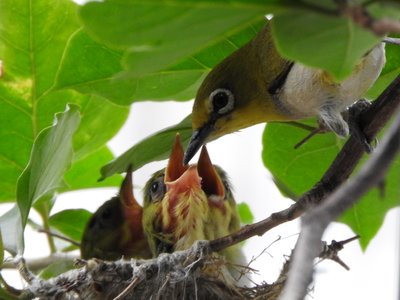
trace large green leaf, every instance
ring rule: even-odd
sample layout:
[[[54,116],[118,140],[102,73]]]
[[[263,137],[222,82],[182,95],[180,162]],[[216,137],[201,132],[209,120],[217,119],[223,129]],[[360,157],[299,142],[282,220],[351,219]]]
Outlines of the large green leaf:
[[[264,163],[281,185],[288,187],[291,193],[298,196],[310,189],[316,182],[318,182],[332,162],[335,157],[342,147],[345,141],[340,139],[334,133],[320,134],[312,138],[298,149],[294,149],[294,146],[304,138],[310,132],[308,131],[282,123],[268,123],[263,134],[263,150],[262,155]],[[315,118],[302,121],[302,123],[316,126]]]
[[[384,185],[382,190],[375,188],[371,190],[358,202],[341,217],[339,221],[349,225],[352,230],[357,234],[361,236],[360,241],[361,247],[365,250],[371,239],[375,236],[382,225],[387,212],[400,204],[400,191],[399,187],[400,177],[400,156],[398,156],[390,168],[384,180]],[[359,167],[353,172],[357,173]],[[369,158],[366,157],[362,160],[364,161]]]
[[[292,149],[299,141],[309,133],[307,131],[284,124],[279,124],[269,123],[266,127],[263,137],[263,160],[266,166],[271,172],[279,184],[283,189],[283,193],[299,196],[314,186],[322,177],[342,147],[345,141],[338,138],[332,132],[315,136],[298,149]],[[372,190],[357,203],[354,207],[347,211],[340,221],[350,226],[355,233],[361,235],[360,242],[361,246],[365,249],[370,241],[375,235],[381,226],[388,210],[399,205],[399,168],[400,160],[399,156],[388,173],[385,183],[385,195],[381,198],[377,189]],[[311,124],[315,122],[311,120],[304,121]],[[363,160],[368,159],[367,154]],[[358,166],[354,173],[357,173]]]
[[[179,123],[171,127],[169,127],[145,139],[134,146],[113,161],[107,164],[101,168],[101,173],[102,177],[98,180],[102,180],[116,173],[126,172],[126,171],[131,163],[133,166],[133,170],[136,170],[149,162],[167,159],[170,154],[176,133],[179,133],[182,145],[185,148],[188,143],[192,133],[191,114]]]
[[[169,67],[196,52],[222,40],[224,36],[230,35],[258,21],[268,10],[275,1],[268,2],[259,0],[230,2],[226,1],[182,0],[174,1],[109,0],[102,2],[88,2],[79,11],[84,27],[97,39],[109,45],[126,51],[123,58],[123,65],[126,70],[122,75],[126,78],[137,77],[152,73]]]
[[[149,100],[157,101],[168,100],[188,100],[194,98],[196,91],[206,75],[215,65],[235,50],[251,39],[266,21],[262,16],[258,22],[231,36],[224,39],[220,42],[192,55],[169,67],[134,79],[128,79],[114,78],[114,75],[122,71],[121,61],[124,51],[113,50],[95,41],[82,30],[77,31],[69,42],[58,74],[56,86],[60,88],[70,88],[82,93],[96,94],[118,104],[125,105],[136,101]]]
[[[379,42],[379,38],[347,19],[313,13],[292,12],[286,14],[278,15],[273,18],[273,27],[278,49],[287,57],[295,61],[299,61],[306,65],[322,69],[327,70],[338,80],[345,78],[351,73],[359,59]]]
[[[34,143],[33,148],[29,162],[26,168],[18,179],[17,188],[17,202],[21,212],[21,218],[23,227],[25,226],[31,206],[39,200],[52,197],[56,190],[63,186],[63,175],[69,169],[72,162],[73,153],[72,146],[72,136],[78,127],[80,121],[80,117],[78,111],[78,106],[70,104],[65,112],[57,114],[55,118],[55,124],[51,127],[43,129],[38,135]]]
[[[61,191],[77,190],[82,189],[104,187],[116,186],[120,186],[123,177],[119,175],[110,177],[103,181],[99,182],[97,180],[99,175],[99,171],[102,166],[107,163],[114,159],[114,157],[110,150],[104,145],[102,148],[86,157],[82,160],[75,163],[69,171],[64,176],[66,184],[69,186]]]
[[[55,228],[63,234],[68,237],[77,242],[81,242],[82,236],[87,223],[92,214],[88,211],[83,209],[72,209],[70,210],[65,210],[50,216],[49,221],[49,225]],[[70,221],[73,220],[73,222]]]
[[[5,0],[0,2],[0,54],[4,74],[0,81],[0,133],[0,202],[15,201],[16,181],[28,162],[33,142],[38,134],[42,129],[51,125],[56,112],[63,111],[67,103],[78,103],[81,107],[82,120],[74,140],[74,148],[76,152],[75,160],[80,160],[104,144],[115,134],[125,121],[129,108],[119,107],[103,99],[97,97],[80,95],[72,91],[55,91],[55,80],[65,50],[71,37],[80,27],[77,20],[76,11],[77,5],[69,0],[62,0],[54,2],[49,0],[39,0],[32,2],[24,0]]]
[[[277,46],[284,56],[309,66],[329,71],[337,80],[341,80],[350,74],[361,57],[367,52],[380,42],[382,38],[356,24],[349,17],[339,17],[335,10],[336,8],[330,0],[321,0],[319,1],[304,1],[302,5],[297,4],[291,9],[278,12],[273,19],[273,31]],[[375,4],[367,7],[368,12],[380,18],[385,16],[400,18],[400,8],[397,6]]]

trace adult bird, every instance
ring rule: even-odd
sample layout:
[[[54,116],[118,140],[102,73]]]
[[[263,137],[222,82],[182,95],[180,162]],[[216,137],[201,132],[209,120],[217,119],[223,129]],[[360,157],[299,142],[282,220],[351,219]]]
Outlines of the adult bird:
[[[125,178],[122,183],[118,196],[114,197],[103,204],[92,216],[89,220],[84,231],[81,246],[81,256],[83,259],[98,258],[104,260],[116,260],[122,257],[127,258],[150,258],[152,255],[142,225],[143,208],[139,205],[134,197],[132,182],[132,166],[129,166]]]
[[[220,168],[212,164],[205,147],[203,147],[198,163],[190,166],[182,164],[184,152],[177,134],[167,167],[155,173],[147,183],[144,189],[145,196],[144,201],[143,226],[149,240],[150,247],[154,257],[161,253],[169,253],[190,248],[196,240],[212,240],[227,235],[240,229],[240,219],[236,207],[236,203],[233,197],[226,173]],[[229,262],[240,265],[245,265],[245,259],[239,245],[235,245],[223,250],[219,253]],[[236,280],[240,275],[233,265],[228,265],[229,272]]]
[[[233,132],[259,123],[275,121],[288,121],[304,119],[317,116],[321,118],[328,128],[342,138],[349,134],[349,128],[341,113],[350,105],[359,99],[368,90],[378,77],[385,62],[384,44],[380,43],[362,57],[351,74],[339,83],[326,71],[312,68],[293,62],[282,57],[278,52],[274,43],[271,30],[271,22],[269,20],[253,39],[226,58],[215,67],[204,80],[197,93],[192,111],[193,133],[184,157],[184,164],[187,164],[194,155],[207,140]]]

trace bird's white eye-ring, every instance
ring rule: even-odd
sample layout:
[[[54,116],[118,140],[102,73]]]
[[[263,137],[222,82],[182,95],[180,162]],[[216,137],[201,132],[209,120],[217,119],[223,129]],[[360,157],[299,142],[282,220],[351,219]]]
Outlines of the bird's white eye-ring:
[[[218,113],[219,114],[225,114],[233,110],[234,106],[234,96],[232,92],[226,89],[218,88],[211,93],[209,98],[212,108],[213,111]]]

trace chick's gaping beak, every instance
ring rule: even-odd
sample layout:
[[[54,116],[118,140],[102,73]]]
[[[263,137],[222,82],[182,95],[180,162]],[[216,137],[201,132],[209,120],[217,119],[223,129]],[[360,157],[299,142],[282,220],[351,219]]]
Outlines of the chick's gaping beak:
[[[194,184],[201,180],[201,190],[208,196],[214,195],[223,198],[225,194],[224,186],[220,177],[215,170],[210,159],[206,146],[203,146],[199,159],[198,164],[190,166],[186,164],[182,165],[183,151],[179,135],[178,133],[175,138],[174,144],[165,174],[165,182],[167,185],[167,191],[172,182],[189,188],[191,185],[191,181]],[[191,176],[185,175],[190,172]]]
[[[164,232],[173,233],[177,240],[184,236],[189,231],[196,227],[196,224],[207,217],[209,206],[214,202],[215,198],[220,199],[224,198],[224,186],[221,179],[214,169],[204,145],[198,163],[190,166],[182,164],[183,154],[183,150],[180,142],[179,135],[177,135],[174,144],[166,170],[164,180],[166,192],[162,201],[160,209],[164,212],[160,214],[162,218],[161,223]],[[202,238],[194,234],[189,238]]]
[[[122,183],[119,193],[119,198],[123,207],[126,207],[126,211],[142,211],[142,208],[136,200],[133,193],[132,175],[133,169],[131,163],[128,168],[125,178]]]
[[[188,145],[184,156],[183,163],[185,165],[189,163],[189,162],[197,152],[200,148],[205,143],[215,130],[215,128],[214,124],[210,123],[206,123],[206,124],[199,128],[193,131],[191,138]]]
[[[202,189],[208,197],[218,197],[219,199],[223,199],[225,195],[225,189],[222,181],[220,177],[215,170],[213,166],[206,147],[205,144],[202,148],[199,159],[197,167],[199,175],[202,179]]]

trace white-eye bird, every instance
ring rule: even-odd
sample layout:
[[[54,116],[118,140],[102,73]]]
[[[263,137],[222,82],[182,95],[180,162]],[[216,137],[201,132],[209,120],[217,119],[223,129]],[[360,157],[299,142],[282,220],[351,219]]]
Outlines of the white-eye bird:
[[[176,251],[189,249],[196,240],[211,240],[225,236],[240,229],[240,219],[236,207],[236,203],[233,197],[226,173],[221,168],[212,165],[205,147],[203,147],[198,163],[190,166],[182,164],[184,152],[177,134],[167,167],[155,173],[144,188],[143,227],[148,237],[149,242],[154,258],[161,253],[171,253]],[[246,266],[244,256],[239,245],[234,245],[219,252],[230,263]],[[229,274],[237,280],[240,274],[234,266],[228,265]],[[214,272],[208,269],[209,273]]]
[[[339,83],[326,71],[309,67],[285,59],[278,52],[274,43],[271,30],[271,22],[267,21],[265,25],[252,40],[234,52],[212,69],[198,90],[192,110],[193,133],[184,157],[184,164],[188,163],[201,146],[209,139],[224,135],[263,122],[299,120],[317,116],[321,118],[327,126],[341,138],[349,135],[349,128],[341,113],[350,105],[359,100],[377,79],[385,63],[384,43],[380,43],[362,57],[351,74]]]

